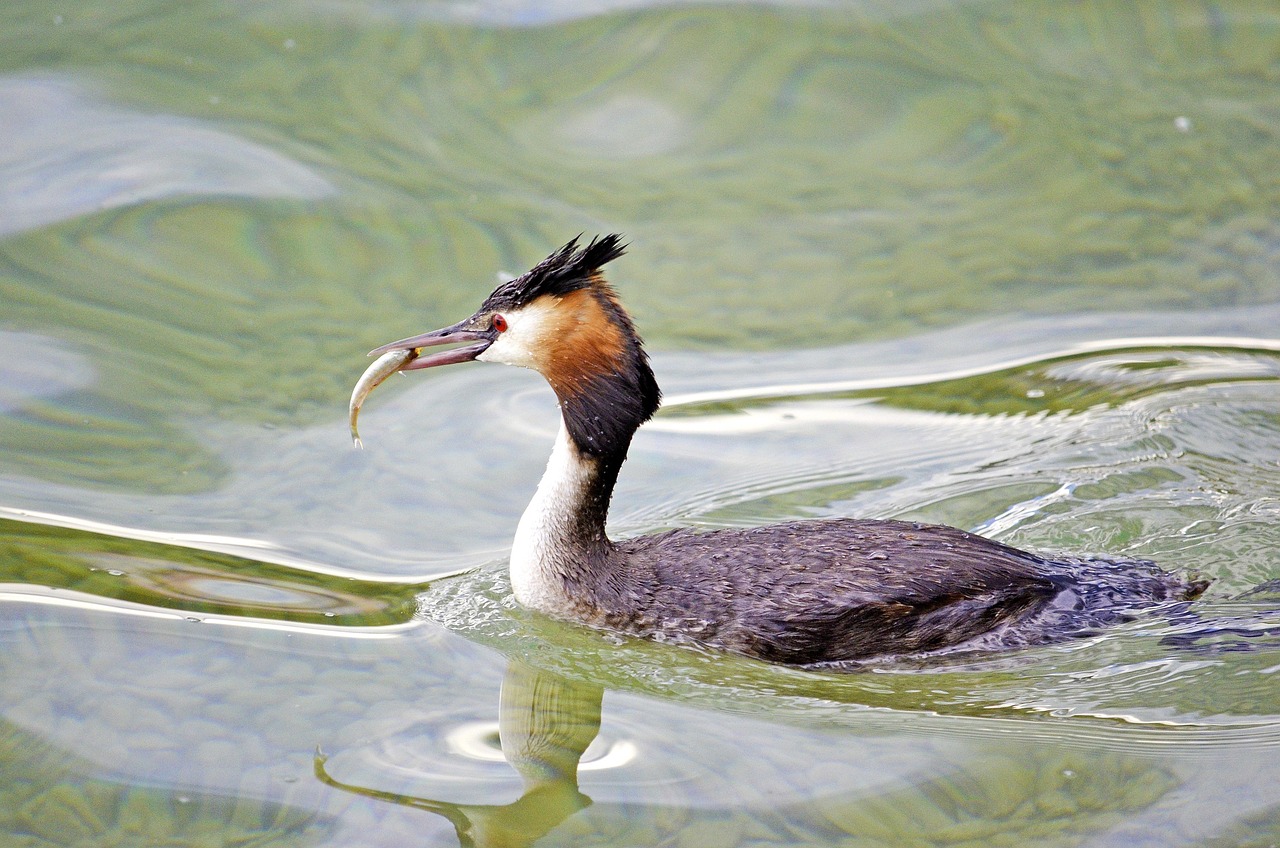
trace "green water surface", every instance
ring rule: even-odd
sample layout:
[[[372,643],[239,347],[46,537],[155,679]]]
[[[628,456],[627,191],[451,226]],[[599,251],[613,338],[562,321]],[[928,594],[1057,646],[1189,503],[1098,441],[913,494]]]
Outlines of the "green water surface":
[[[91,0],[0,6],[0,846],[516,845],[687,846],[1268,846],[1280,840],[1280,279],[1280,11],[1268,3],[507,3]],[[845,515],[942,521],[1029,548],[1140,557],[1215,580],[1189,617],[1154,615],[1087,639],[1000,656],[882,664],[855,674],[801,673],[686,647],[623,640],[546,620],[516,607],[503,570],[508,544],[556,432],[555,401],[534,374],[475,364],[388,380],[361,417],[367,451],[351,451],[345,403],[372,347],[466,317],[502,275],[518,273],[578,233],[624,232],[632,247],[608,271],[652,351],[667,407],[635,440],[610,522],[615,535]]]

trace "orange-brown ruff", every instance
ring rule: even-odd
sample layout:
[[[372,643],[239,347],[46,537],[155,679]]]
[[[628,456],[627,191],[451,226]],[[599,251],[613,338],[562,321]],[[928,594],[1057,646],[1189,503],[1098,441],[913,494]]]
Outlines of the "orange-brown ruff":
[[[520,603],[555,616],[644,637],[691,641],[771,661],[803,665],[848,665],[873,657],[1036,644],[1090,632],[1157,605],[1193,599],[1206,589],[1207,581],[1186,579],[1146,562],[1088,558],[1044,558],[950,527],[890,521],[844,519],[794,522],[751,529],[702,532],[682,530],[614,542],[604,532],[611,495],[635,430],[657,411],[660,395],[639,336],[599,269],[624,252],[619,236],[610,234],[579,249],[576,238],[521,277],[496,288],[474,315],[456,325],[387,345],[373,353],[410,349],[421,353],[403,371],[477,359],[531,367],[545,376],[560,401],[562,426],[544,476],[517,529],[511,557],[512,585]],[[457,342],[468,344],[427,356],[420,349]]]

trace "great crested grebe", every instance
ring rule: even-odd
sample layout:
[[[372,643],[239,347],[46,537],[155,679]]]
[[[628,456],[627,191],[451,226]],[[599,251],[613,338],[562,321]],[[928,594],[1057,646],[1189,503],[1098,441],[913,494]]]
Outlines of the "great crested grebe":
[[[618,235],[607,235],[579,249],[576,238],[523,275],[494,289],[474,315],[449,327],[385,345],[371,352],[388,364],[372,366],[353,400],[353,417],[364,395],[386,374],[475,360],[528,367],[544,375],[560,401],[561,425],[548,467],[517,527],[509,564],[515,598],[526,607],[592,626],[662,640],[690,641],[770,661],[801,665],[846,665],[873,657],[1038,644],[1085,633],[1161,603],[1195,599],[1209,582],[1185,579],[1147,562],[1076,558],[1047,559],[951,527],[886,520],[837,519],[798,521],[749,529],[679,530],[618,541],[606,537],[606,520],[612,492],[635,431],[657,411],[661,394],[636,329],[599,269],[625,252]],[[456,343],[464,345],[426,356],[422,348]]]

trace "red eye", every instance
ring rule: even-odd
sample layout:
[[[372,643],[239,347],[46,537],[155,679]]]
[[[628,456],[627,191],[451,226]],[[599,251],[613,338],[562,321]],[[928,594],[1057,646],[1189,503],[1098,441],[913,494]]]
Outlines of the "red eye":
[[[492,318],[491,327],[499,333],[505,332],[508,328],[508,323],[506,319],[503,315],[495,313]]]

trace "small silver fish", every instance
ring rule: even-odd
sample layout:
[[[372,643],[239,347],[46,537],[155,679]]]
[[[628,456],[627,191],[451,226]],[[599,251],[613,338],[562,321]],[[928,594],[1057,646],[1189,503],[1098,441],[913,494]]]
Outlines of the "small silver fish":
[[[389,376],[399,370],[418,355],[418,351],[414,349],[391,351],[382,355],[369,366],[357,382],[352,394],[349,407],[350,430],[355,449],[363,449],[363,444],[358,434],[357,421],[360,408],[369,394]]]

